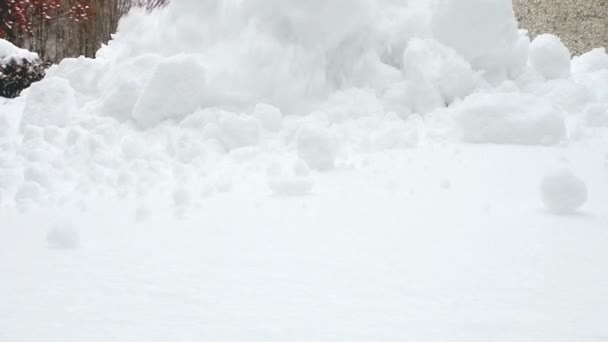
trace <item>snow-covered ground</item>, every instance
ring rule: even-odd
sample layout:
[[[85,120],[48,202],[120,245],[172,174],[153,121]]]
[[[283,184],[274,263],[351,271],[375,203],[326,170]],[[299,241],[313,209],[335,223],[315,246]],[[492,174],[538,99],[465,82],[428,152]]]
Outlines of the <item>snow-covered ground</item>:
[[[67,59],[17,99],[0,101],[0,342],[185,341],[608,341],[608,75],[608,54],[600,48],[573,60],[556,36],[543,35],[531,42],[517,26],[508,0],[371,1],[365,0],[182,0],[154,14],[133,13],[123,21],[115,40],[98,52],[98,59]]]

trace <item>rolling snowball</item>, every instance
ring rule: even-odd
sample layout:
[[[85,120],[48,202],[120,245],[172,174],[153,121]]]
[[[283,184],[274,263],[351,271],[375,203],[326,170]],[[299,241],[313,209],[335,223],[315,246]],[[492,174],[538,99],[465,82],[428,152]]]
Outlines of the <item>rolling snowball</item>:
[[[550,211],[556,214],[563,215],[573,214],[586,203],[588,191],[584,182],[568,170],[563,170],[545,176],[541,185],[542,198],[545,205]]]

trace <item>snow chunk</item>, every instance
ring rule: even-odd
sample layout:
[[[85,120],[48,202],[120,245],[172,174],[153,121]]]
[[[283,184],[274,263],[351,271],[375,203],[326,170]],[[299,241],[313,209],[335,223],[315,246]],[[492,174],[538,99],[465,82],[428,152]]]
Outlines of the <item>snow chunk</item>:
[[[566,126],[561,110],[550,103],[532,96],[514,93],[506,94],[485,94],[479,93],[469,97],[456,107],[456,120],[461,129],[464,141],[475,143],[526,144],[532,145],[539,144],[557,144],[566,137]]]
[[[567,47],[562,42],[558,37],[550,34],[544,34],[535,38],[530,45],[529,58],[530,65],[544,77],[548,79],[568,78],[571,74],[570,67],[571,54]]]
[[[477,84],[475,74],[470,65],[463,57],[453,50],[435,41],[428,39],[422,39],[414,38],[409,43],[404,53],[402,69],[406,79],[411,82],[418,83],[424,82],[433,86],[441,95],[444,103],[450,103],[458,98],[462,98],[470,94],[476,88]]]
[[[587,189],[586,184],[569,170],[562,170],[545,176],[542,181],[541,188],[542,198],[545,205],[550,211],[556,214],[564,215],[573,214],[587,202]]]
[[[152,76],[135,105],[132,116],[142,127],[152,127],[167,119],[181,119],[194,112],[197,108],[202,107],[206,104],[207,95],[206,74],[204,68],[195,56],[188,56],[180,55],[175,57],[168,58],[158,65]]]
[[[79,247],[80,243],[80,236],[79,231],[74,228],[71,224],[65,223],[58,223],[53,226],[48,232],[46,238],[47,241],[51,247],[59,249],[73,249]]]
[[[48,77],[40,82],[33,84],[29,89],[20,127],[22,130],[29,125],[42,127],[49,126],[65,126],[77,110],[75,95],[74,91],[67,80],[59,77]]]
[[[328,131],[322,128],[308,126],[299,130],[297,137],[297,149],[299,157],[306,162],[310,168],[321,171],[326,171],[334,168],[336,156],[336,148],[335,143]]]

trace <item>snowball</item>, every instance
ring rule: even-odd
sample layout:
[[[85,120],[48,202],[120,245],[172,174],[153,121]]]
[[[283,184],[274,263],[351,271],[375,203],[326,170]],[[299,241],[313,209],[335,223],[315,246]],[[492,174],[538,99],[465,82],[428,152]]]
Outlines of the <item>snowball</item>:
[[[322,128],[319,128],[310,126],[300,129],[297,135],[297,151],[300,158],[307,163],[310,168],[321,171],[325,171],[333,168],[335,163],[336,155],[336,147],[334,142],[328,131]]]
[[[74,228],[71,224],[65,223],[58,223],[51,227],[46,236],[47,241],[51,247],[59,249],[73,249],[79,247],[80,243],[80,236],[79,231]]]
[[[276,132],[280,130],[282,123],[282,115],[281,111],[277,108],[273,106],[266,104],[258,104],[255,108],[253,115],[261,124],[265,129],[271,132]]]
[[[558,37],[550,34],[544,34],[535,38],[530,45],[529,58],[530,65],[544,77],[548,79],[566,78],[571,75],[570,66],[571,55],[569,50],[561,41]]]
[[[48,77],[40,82],[33,84],[29,89],[20,127],[22,130],[28,125],[44,127],[47,126],[65,126],[73,115],[77,112],[77,106],[74,91],[67,80],[59,77]]]
[[[562,111],[550,103],[532,96],[514,93],[510,94],[485,94],[479,93],[471,96],[455,107],[457,123],[461,130],[463,139],[468,142],[479,143],[520,144],[534,145],[541,144],[557,144],[566,137],[566,126]]]
[[[541,188],[542,199],[547,209],[554,213],[564,215],[573,214],[587,202],[587,187],[583,181],[568,170],[562,170],[555,173],[550,174],[544,177],[542,181]]]
[[[167,119],[181,119],[194,112],[197,108],[202,107],[207,103],[207,90],[205,68],[201,65],[196,57],[180,55],[166,59],[157,66],[150,80],[144,89],[133,110],[133,118],[144,127],[151,127]]]

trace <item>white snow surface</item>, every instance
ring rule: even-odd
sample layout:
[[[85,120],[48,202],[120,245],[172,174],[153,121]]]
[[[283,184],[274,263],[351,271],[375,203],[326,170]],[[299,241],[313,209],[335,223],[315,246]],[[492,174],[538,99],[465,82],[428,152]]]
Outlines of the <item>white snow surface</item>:
[[[0,342],[245,341],[604,341],[608,335],[608,132],[608,55],[601,47],[571,60],[557,37],[543,36],[532,43],[516,22],[509,0],[180,0],[156,12],[134,11],[124,18],[114,39],[93,58],[67,59],[48,71],[46,78],[12,100],[0,99]]]
[[[0,38],[0,63],[5,62],[11,60],[22,60],[24,59],[29,61],[38,59],[39,57],[37,53],[31,52],[25,49],[20,48],[8,41]]]

